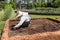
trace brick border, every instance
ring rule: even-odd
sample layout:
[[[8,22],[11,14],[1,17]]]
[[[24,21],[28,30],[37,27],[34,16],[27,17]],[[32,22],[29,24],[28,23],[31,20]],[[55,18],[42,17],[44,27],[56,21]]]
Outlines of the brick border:
[[[2,35],[1,40],[8,40],[8,34],[9,26],[8,28],[9,24],[9,19],[5,22],[5,26],[4,26]]]
[[[36,39],[41,40],[45,40],[45,36],[46,38],[46,40],[50,40],[48,39],[55,40],[59,40],[60,38],[60,31],[51,32],[41,33],[30,35],[22,36],[18,36],[10,37],[9,39],[8,34],[10,22],[9,18],[5,23],[4,30],[3,28],[3,33],[1,39],[2,40],[38,40]]]

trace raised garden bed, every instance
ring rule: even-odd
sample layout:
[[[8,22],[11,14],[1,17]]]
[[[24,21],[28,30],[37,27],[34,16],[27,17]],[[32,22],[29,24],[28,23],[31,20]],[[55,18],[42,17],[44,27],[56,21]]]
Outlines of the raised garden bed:
[[[43,18],[35,18],[31,20],[29,27],[23,28],[17,29],[19,30],[13,30],[13,32],[10,28],[15,25],[20,21],[17,20],[7,20],[5,26],[3,30],[3,32],[1,40],[60,40],[60,21],[55,20],[51,19],[47,18],[49,19]]]

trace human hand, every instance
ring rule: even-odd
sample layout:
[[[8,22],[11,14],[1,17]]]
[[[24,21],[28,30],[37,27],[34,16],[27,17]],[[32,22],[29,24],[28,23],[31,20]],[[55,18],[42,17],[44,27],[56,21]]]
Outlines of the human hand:
[[[16,27],[12,27],[11,30],[16,30]]]

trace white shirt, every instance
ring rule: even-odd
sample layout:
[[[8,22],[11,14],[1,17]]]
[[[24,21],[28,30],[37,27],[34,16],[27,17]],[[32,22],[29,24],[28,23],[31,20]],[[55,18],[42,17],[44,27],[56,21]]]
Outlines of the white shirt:
[[[22,16],[19,14],[17,17],[19,17],[19,15],[21,16],[20,21],[15,27],[19,27],[20,26],[25,22],[29,22],[31,19],[29,15],[28,16],[28,12],[22,12]]]

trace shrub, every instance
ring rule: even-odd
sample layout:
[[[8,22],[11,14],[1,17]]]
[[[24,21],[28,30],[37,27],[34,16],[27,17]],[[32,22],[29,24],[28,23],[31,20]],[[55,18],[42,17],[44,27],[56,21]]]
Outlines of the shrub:
[[[4,8],[7,9],[13,8],[12,7],[12,5],[10,4],[6,4]]]
[[[12,11],[12,7],[11,4],[6,4],[5,7],[3,18],[2,20],[4,20],[4,21],[8,19],[10,16]]]
[[[28,4],[30,8],[32,8],[41,7],[41,3],[39,2],[32,2],[34,3],[30,3]]]
[[[0,11],[2,11],[2,8],[0,8]]]
[[[42,2],[41,5],[41,7],[46,7],[47,5],[47,3],[46,2]]]
[[[15,9],[16,7],[16,3],[14,2],[9,3],[13,6],[11,7]]]
[[[36,2],[35,5],[35,7],[41,7],[41,3],[40,2]]]
[[[55,8],[56,7],[60,7],[60,0],[55,0],[54,3]]]
[[[40,3],[42,2],[35,2],[27,4],[32,8],[42,7],[46,7],[47,5],[47,3],[45,2]]]
[[[0,21],[0,36],[1,38],[3,28],[5,23],[4,21]]]
[[[31,8],[35,8],[35,7],[34,3],[30,3],[27,5]]]
[[[4,7],[6,3],[4,1],[0,1],[0,8],[4,8]]]

